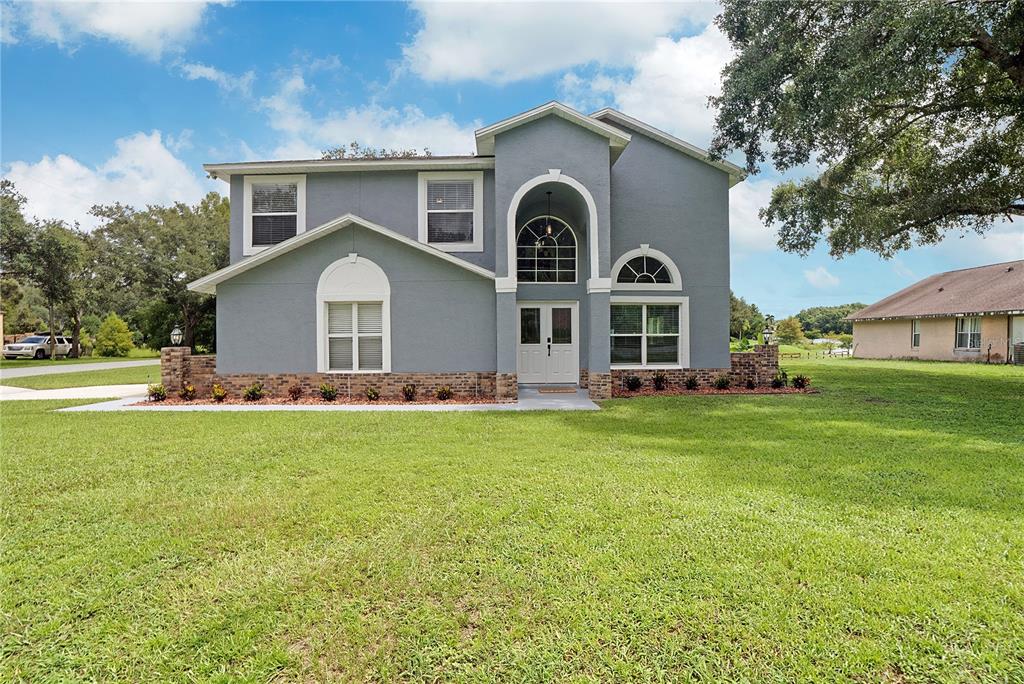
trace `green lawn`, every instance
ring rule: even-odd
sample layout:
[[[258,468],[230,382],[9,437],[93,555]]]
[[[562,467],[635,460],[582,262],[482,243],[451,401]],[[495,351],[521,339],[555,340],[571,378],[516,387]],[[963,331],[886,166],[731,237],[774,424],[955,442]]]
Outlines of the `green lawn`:
[[[15,368],[60,365],[69,365],[87,363],[93,363],[114,362],[130,360],[155,359],[159,358],[159,351],[152,350],[147,348],[135,348],[130,351],[127,357],[108,357],[92,356],[77,358],[59,358],[55,360],[15,359],[11,361],[0,356],[0,367]]]
[[[1,679],[8,681],[320,681],[324,680],[589,681],[738,681],[975,682],[1024,680],[1024,368],[860,361],[787,362],[790,373],[807,372],[823,393],[815,395],[700,397],[617,400],[598,413],[193,413],[53,414],[56,403],[10,403],[2,406],[4,548],[0,597],[5,623]]]
[[[159,382],[160,374],[160,369],[158,365],[88,371],[84,371],[12,378],[3,378],[0,383],[5,385],[36,389],[49,389],[98,385],[110,385],[148,383]]]

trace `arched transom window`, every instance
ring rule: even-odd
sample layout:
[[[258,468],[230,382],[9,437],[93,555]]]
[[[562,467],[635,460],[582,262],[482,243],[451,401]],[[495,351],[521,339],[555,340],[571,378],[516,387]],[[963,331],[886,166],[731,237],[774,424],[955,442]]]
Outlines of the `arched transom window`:
[[[671,276],[667,267],[662,261],[652,256],[641,255],[633,258],[626,262],[620,270],[617,277],[617,283],[659,283],[664,284],[672,282]]]
[[[576,266],[577,244],[575,234],[568,224],[558,218],[546,215],[537,217],[527,222],[520,230],[517,236],[517,277],[520,282],[553,283],[576,283]]]

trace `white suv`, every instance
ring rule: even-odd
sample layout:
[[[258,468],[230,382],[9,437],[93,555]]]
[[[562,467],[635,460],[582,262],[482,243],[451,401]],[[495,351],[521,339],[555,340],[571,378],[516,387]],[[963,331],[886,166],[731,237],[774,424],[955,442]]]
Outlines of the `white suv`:
[[[3,346],[3,355],[5,359],[27,358],[42,359],[49,357],[49,335],[42,334],[27,337],[15,343]],[[67,356],[71,349],[71,340],[62,336],[56,336],[55,352],[56,356]]]

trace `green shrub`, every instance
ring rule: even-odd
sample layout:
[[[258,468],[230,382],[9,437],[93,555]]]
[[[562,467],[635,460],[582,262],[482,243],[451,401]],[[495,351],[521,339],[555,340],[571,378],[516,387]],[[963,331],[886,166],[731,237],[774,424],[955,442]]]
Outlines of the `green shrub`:
[[[380,397],[380,391],[375,387],[371,386],[366,389],[365,394],[367,400],[372,402],[377,401]]]
[[[193,401],[196,397],[196,387],[190,383],[183,386],[179,391],[179,396],[182,400],[187,401]]]
[[[810,385],[810,378],[802,374],[798,374],[792,378],[792,387],[799,389],[804,389]]]
[[[727,374],[722,374],[717,376],[714,380],[712,384],[715,389],[720,390],[725,390],[729,389],[731,385],[731,381]]]
[[[653,377],[653,384],[655,389],[660,391],[665,389],[668,383],[668,379],[666,374],[662,371],[657,371]]]
[[[691,391],[699,389],[699,383],[698,379],[696,375],[689,375],[686,379],[684,385],[686,389]]]
[[[224,401],[227,396],[227,392],[223,386],[219,384],[214,384],[211,391],[211,397],[215,402],[220,403]]]
[[[111,313],[103,320],[97,333],[94,349],[95,353],[104,357],[126,357],[134,345],[132,339],[132,334],[125,322],[115,314]]]
[[[753,379],[747,379],[745,385],[747,390],[752,390],[756,389],[756,384]]]
[[[289,397],[292,401],[296,401],[300,399],[303,394],[303,388],[299,385],[293,385],[288,388],[287,392]]]
[[[402,387],[401,392],[404,400],[410,402],[415,400],[417,393],[417,386],[414,384],[407,384]]]
[[[788,376],[785,370],[780,368],[779,370],[773,378],[771,382],[771,387],[775,389],[779,389],[787,386],[788,382]]]
[[[258,401],[264,397],[264,385],[260,382],[255,382],[243,390],[243,397],[245,401]]]
[[[168,395],[167,391],[164,385],[159,383],[154,384],[147,385],[147,394],[150,401],[158,402],[166,400]]]
[[[435,398],[440,401],[447,401],[453,399],[454,393],[450,385],[444,385],[439,387],[435,391]]]
[[[624,382],[626,389],[632,392],[638,391],[641,387],[643,383],[640,377],[634,375],[630,375],[626,377]]]
[[[319,388],[319,392],[322,399],[329,402],[334,401],[337,397],[337,389],[333,385],[326,383],[322,383]]]

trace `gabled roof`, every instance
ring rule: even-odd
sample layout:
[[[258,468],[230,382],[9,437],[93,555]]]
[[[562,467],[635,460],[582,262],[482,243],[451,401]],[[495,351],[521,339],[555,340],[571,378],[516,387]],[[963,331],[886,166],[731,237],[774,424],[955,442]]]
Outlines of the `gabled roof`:
[[[900,318],[935,317],[979,314],[1024,313],[1024,260],[1014,261],[946,272],[930,276],[873,304],[850,315],[847,320],[855,321]]]
[[[629,127],[667,146],[713,166],[729,174],[731,187],[745,179],[746,173],[743,168],[724,160],[712,160],[707,151],[672,135],[616,110],[610,108],[606,108],[591,114],[592,119],[605,120]]]
[[[356,225],[370,230],[408,246],[460,267],[477,275],[493,280],[495,276],[494,272],[471,263],[355,215],[348,213],[333,220],[299,234],[260,252],[237,262],[188,284],[188,290],[203,293],[214,294],[218,284],[345,227]]]
[[[410,170],[478,170],[494,168],[494,158],[490,157],[465,155],[461,156],[422,156],[402,158],[319,160],[282,160],[204,164],[203,169],[212,177],[229,182],[232,175],[262,174],[287,174],[329,172],[340,172]]]
[[[517,127],[537,120],[546,116],[553,115],[580,126],[608,139],[613,162],[622,153],[630,139],[629,134],[601,121],[583,114],[557,101],[552,101],[545,104],[476,131],[475,136],[478,155],[494,155],[494,140],[497,135]]]

